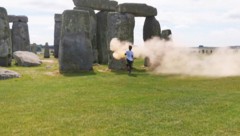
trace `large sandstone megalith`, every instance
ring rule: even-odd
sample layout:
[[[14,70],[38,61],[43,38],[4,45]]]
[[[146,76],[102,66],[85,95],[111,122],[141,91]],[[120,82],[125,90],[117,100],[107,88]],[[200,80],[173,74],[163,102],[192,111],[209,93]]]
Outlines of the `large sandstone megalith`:
[[[50,51],[48,43],[46,43],[44,47],[44,58],[50,58]]]
[[[12,29],[12,44],[13,52],[18,51],[28,51],[32,50],[30,48],[30,42],[28,26],[27,21],[28,23],[28,18],[25,16],[9,16],[10,23],[11,22],[13,22]]]
[[[109,64],[109,68],[113,69],[117,69],[117,70],[126,68],[125,67],[125,65],[124,61],[116,60],[113,58],[112,53],[110,50],[110,43],[113,37],[114,38],[119,38],[117,39],[133,42],[133,38],[135,22],[134,16],[131,14],[123,14],[116,12],[110,12],[102,11],[97,14],[97,41],[98,45],[99,61],[100,64]]]
[[[172,33],[170,29],[165,29],[167,30],[163,30],[161,36],[163,37],[161,38],[167,41],[171,40],[171,37]]]
[[[31,51],[32,52],[36,54],[37,54],[37,45],[38,44],[34,43],[30,45]]]
[[[11,65],[12,51],[11,32],[10,31],[8,17],[6,9],[2,7],[0,7],[0,66],[9,66]]]
[[[107,21],[108,13],[110,12],[105,11],[101,11],[97,13],[97,41],[98,47],[97,45],[98,51],[98,60],[100,64],[108,64],[108,56],[110,48],[108,47],[107,38]]]
[[[110,47],[110,43],[113,38],[117,38],[122,41],[128,41],[132,43],[133,43],[134,35],[135,20],[134,15],[130,14],[124,14],[116,12],[111,12],[108,14],[107,21],[107,44],[108,49]],[[121,70],[126,68],[126,64],[125,61],[121,60],[116,60],[113,56],[112,52],[110,52],[109,55],[109,63],[108,67],[111,69],[117,70]]]
[[[60,41],[61,31],[62,17],[62,15],[60,14],[55,14],[54,17],[55,22],[54,35],[54,57],[57,58],[58,58],[59,48]]]
[[[156,19],[154,16],[149,16],[151,17],[146,17],[144,24],[143,31],[143,37],[144,41],[146,41],[154,37],[160,37],[161,33],[161,29],[160,24]],[[150,60],[148,57],[144,59],[144,66],[150,66]]]
[[[93,9],[90,8],[76,7],[75,6],[74,10],[81,10],[88,11],[90,16],[90,38],[92,43],[93,57],[93,61],[94,63],[98,63],[98,56],[97,41],[97,18],[95,13]]]
[[[146,17],[144,24],[143,31],[143,37],[144,41],[145,41],[152,38],[153,37],[158,36],[156,37],[160,37],[161,31],[160,23],[158,22],[154,16],[150,17]]]
[[[88,11],[78,10],[67,10],[63,12],[62,19],[62,28],[60,45],[59,50],[59,69],[61,73],[68,72],[74,72],[87,71],[92,70],[93,58],[92,47],[90,37],[90,16]]]

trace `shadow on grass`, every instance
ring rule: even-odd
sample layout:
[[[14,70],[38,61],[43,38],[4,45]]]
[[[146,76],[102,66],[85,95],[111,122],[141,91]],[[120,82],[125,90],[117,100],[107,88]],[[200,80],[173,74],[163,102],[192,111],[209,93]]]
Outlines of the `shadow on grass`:
[[[131,75],[130,73],[129,75],[127,69],[123,70],[111,70],[111,72],[115,73],[117,75],[128,75],[130,77],[138,77],[140,75],[147,74],[146,71],[146,69],[143,69],[133,68],[132,71]]]
[[[94,76],[97,74],[93,71],[83,71],[79,72],[68,72],[60,73],[64,76],[69,77],[73,77],[86,76]]]
[[[138,77],[138,74],[132,73],[127,75],[130,77]]]
[[[140,68],[142,69],[134,68],[133,67],[133,71],[140,73],[146,73],[148,71],[146,69]]]

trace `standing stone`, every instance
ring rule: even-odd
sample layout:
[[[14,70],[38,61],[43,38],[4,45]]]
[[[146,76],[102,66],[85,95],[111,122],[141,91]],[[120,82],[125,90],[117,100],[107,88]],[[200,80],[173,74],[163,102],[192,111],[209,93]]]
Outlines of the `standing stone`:
[[[158,22],[154,16],[149,16],[151,17],[146,17],[144,24],[143,31],[143,37],[144,41],[146,41],[156,36],[159,37],[160,37],[161,31],[160,23]],[[144,66],[150,66],[150,60],[148,57],[144,59]]]
[[[171,37],[172,33],[170,29],[165,29],[167,30],[163,30],[161,35],[163,39],[167,41],[171,40]]]
[[[92,47],[90,37],[90,16],[88,11],[78,10],[67,10],[63,12],[61,38],[59,50],[59,65],[60,65],[59,69],[61,73],[66,72],[72,72],[87,71],[92,70],[93,59],[92,56]]]
[[[100,64],[108,64],[108,56],[110,49],[110,47],[108,47],[107,36],[107,17],[109,12],[105,11],[101,11],[97,13],[97,41],[98,47],[97,45],[98,51],[98,60]]]
[[[55,21],[54,36],[54,57],[57,58],[58,58],[59,48],[60,41],[61,31],[62,17],[62,15],[60,14],[55,14]]]
[[[25,16],[16,16],[11,18],[14,18],[9,20],[13,21],[12,30],[12,38],[13,52],[18,51],[30,51],[30,42],[28,26],[27,21],[28,23],[28,18]]]
[[[6,9],[2,7],[0,7],[0,66],[10,66],[11,64],[12,53],[12,49],[11,34],[9,26],[8,17]]]
[[[77,7],[73,8],[76,10],[81,10],[88,11],[90,16],[90,38],[92,43],[93,57],[93,61],[94,63],[98,63],[98,56],[97,41],[97,18],[95,13],[93,9],[89,8]]]
[[[134,36],[134,32],[135,20],[134,15],[130,14],[124,14],[115,12],[111,12],[108,14],[107,21],[107,43],[108,43],[107,47],[110,48],[110,43],[113,38],[117,38],[122,41],[128,41],[133,43]],[[109,68],[111,69],[118,70],[122,70],[126,68],[126,64],[125,60],[117,60],[113,58],[112,52],[109,52]]]
[[[145,41],[152,38],[152,37],[156,36],[160,37],[161,31],[160,23],[158,22],[154,16],[150,17],[146,17],[143,29],[143,37],[144,41]]]
[[[49,46],[47,42],[44,47],[44,58],[50,58],[50,55]]]
[[[115,1],[103,0],[73,0],[75,6],[77,7],[81,7],[92,8],[94,10],[98,10],[111,11],[115,11],[118,4],[119,3]]]
[[[149,57],[145,57],[144,60],[144,65],[145,67],[149,67],[151,65],[150,60],[150,58]]]
[[[36,54],[37,54],[37,45],[38,44],[34,43],[30,45],[31,51],[32,52]]]

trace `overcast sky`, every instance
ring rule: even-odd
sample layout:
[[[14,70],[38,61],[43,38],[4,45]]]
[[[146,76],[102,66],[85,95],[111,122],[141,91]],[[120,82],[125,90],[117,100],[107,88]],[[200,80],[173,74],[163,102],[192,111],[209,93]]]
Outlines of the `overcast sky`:
[[[159,21],[162,29],[171,29],[173,33],[173,39],[176,43],[187,46],[196,46],[200,45],[209,46],[221,46],[240,45],[240,7],[239,9],[240,1],[238,0],[170,0],[116,0],[120,3],[128,2],[137,3],[145,3],[152,6],[156,7],[158,11],[158,16],[156,17]],[[28,16],[29,20],[28,25],[29,23],[30,39],[31,43],[44,44],[47,42],[51,45],[53,44],[54,30],[54,13],[61,13],[67,9],[71,9],[75,6],[71,0],[0,0],[0,6],[6,8],[9,15],[24,15]],[[135,44],[139,44],[143,42],[142,33],[144,18],[136,18],[135,35]]]

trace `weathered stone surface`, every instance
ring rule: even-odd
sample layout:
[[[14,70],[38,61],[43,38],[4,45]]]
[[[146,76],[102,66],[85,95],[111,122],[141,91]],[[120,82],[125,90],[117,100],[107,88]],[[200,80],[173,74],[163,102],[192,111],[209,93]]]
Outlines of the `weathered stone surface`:
[[[107,21],[108,33],[107,31],[108,37],[107,36],[108,44],[110,44],[110,42],[112,39],[113,38],[117,38],[123,41],[126,41],[133,42],[134,36],[135,19],[133,15],[131,14],[124,14],[116,12],[109,12],[108,14]]]
[[[63,12],[63,16],[62,29],[61,40],[59,50],[59,65],[60,65],[59,69],[61,73],[66,72],[72,72],[87,71],[92,70],[93,59],[92,56],[92,47],[90,38],[90,16],[88,11],[78,10],[67,10]]]
[[[156,37],[160,37],[161,33],[161,29],[160,24],[153,15],[152,17],[146,17],[144,24],[143,31],[143,37],[144,41],[146,41],[152,38],[158,36]],[[150,60],[149,58],[145,58],[144,61],[144,66],[150,66]]]
[[[54,21],[57,22],[62,22],[62,14],[55,14],[54,17]]]
[[[95,13],[93,9],[90,8],[76,7],[75,6],[74,10],[81,10],[88,11],[90,16],[90,38],[92,43],[93,57],[93,61],[94,63],[98,63],[98,56],[97,41],[97,18]]]
[[[20,76],[20,74],[14,71],[9,70],[1,68],[0,69],[0,80],[4,80],[12,78],[19,78]]]
[[[28,17],[26,16],[20,16],[10,15],[8,16],[9,22],[22,22],[27,23],[28,21]]]
[[[54,57],[57,58],[58,58],[59,48],[60,41],[61,31],[62,17],[62,15],[60,14],[55,14],[55,21],[54,36]]]
[[[117,11],[123,13],[129,13],[134,15],[135,16],[140,16],[144,17],[151,16],[156,16],[157,14],[157,9],[151,6],[146,5],[146,4],[130,3],[122,3],[124,4],[119,4],[117,8]]]
[[[47,42],[44,47],[44,58],[50,58],[50,55],[49,46]]]
[[[12,51],[11,32],[10,31],[8,19],[7,12],[5,8],[0,7],[0,66],[9,66],[11,65]]]
[[[28,24],[25,22],[13,22],[12,29],[12,40],[13,52],[18,51],[30,51],[30,40],[29,35]]]
[[[103,0],[73,0],[74,3],[76,7],[84,7],[91,8],[95,10],[113,11],[115,11],[118,4],[119,3],[115,1]]]
[[[107,21],[107,44],[108,50],[110,47],[110,43],[113,38],[117,38],[122,41],[128,41],[133,43],[134,35],[135,19],[133,15],[131,14],[124,14],[115,12],[111,12],[108,14]],[[110,52],[109,57],[109,68],[112,69],[117,70],[121,70],[126,68],[126,62],[121,60],[117,60],[113,58],[112,52]]]
[[[150,61],[149,57],[146,57],[144,60],[144,65],[145,67],[149,67],[151,64],[150,65]]]
[[[59,69],[61,73],[68,72],[73,72],[88,71],[92,70],[92,64],[93,60],[92,55],[91,41],[90,40],[87,36],[89,36],[87,34],[83,32],[78,32],[80,33],[65,34],[65,36],[63,37],[59,52],[60,53],[59,58],[60,69]]]
[[[165,29],[167,30],[163,30],[161,35],[163,39],[169,41],[167,40],[171,40],[171,37],[172,33],[170,29]]]
[[[37,45],[38,44],[34,43],[30,45],[31,51],[32,52],[36,54],[37,52]]]
[[[28,17],[24,16],[20,16],[10,15],[8,16],[9,22],[13,22],[12,29],[12,40],[13,52],[18,51],[30,51],[30,42],[28,26],[27,21],[28,23]]]
[[[25,51],[17,51],[13,53],[13,56],[15,61],[17,65],[22,66],[30,67],[31,66],[36,66],[41,65],[42,62],[41,61],[37,55],[31,52]]]
[[[111,68],[116,69],[123,69],[126,65],[120,62],[122,61],[114,61],[113,58],[112,53],[110,50],[110,43],[113,37],[114,38],[118,38],[121,40],[127,40],[131,42],[133,42],[133,31],[135,24],[134,16],[130,14],[123,14],[115,12],[110,12],[102,11],[97,14],[97,35],[98,51],[98,55],[99,63],[101,64],[111,64],[110,66]],[[111,63],[109,63],[109,62],[111,58]],[[120,64],[115,64],[118,63]]]
[[[67,33],[73,33],[84,32],[88,34],[88,37],[92,37],[90,35],[90,16],[88,11],[78,10],[67,10],[63,12],[63,16],[62,21],[63,19],[62,25],[62,29],[61,34],[62,32],[61,38]]]
[[[105,11],[101,11],[97,13],[97,41],[98,47],[97,45],[98,51],[98,60],[100,64],[108,64],[108,56],[110,48],[108,47],[107,38],[107,17],[109,12]]]
[[[150,17],[146,17],[143,29],[143,37],[144,41],[145,41],[152,38],[153,37],[157,36],[160,37],[161,31],[160,23],[158,22],[154,16]]]

